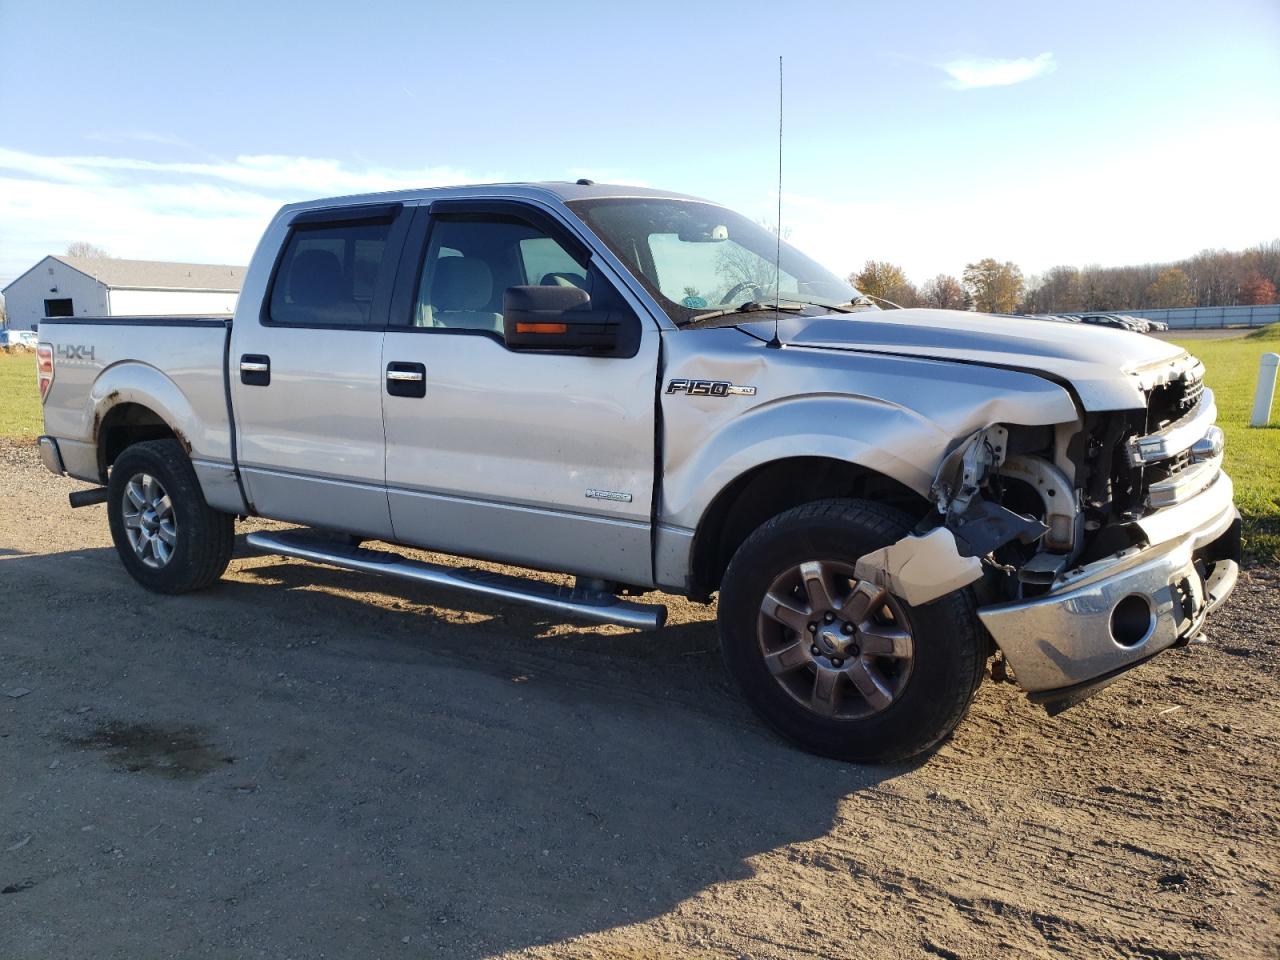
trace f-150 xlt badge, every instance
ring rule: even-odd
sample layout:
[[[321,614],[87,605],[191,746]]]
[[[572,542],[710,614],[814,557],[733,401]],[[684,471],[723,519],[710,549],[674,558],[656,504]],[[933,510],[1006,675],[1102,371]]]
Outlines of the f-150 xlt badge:
[[[694,396],[712,396],[716,397],[735,396],[754,396],[757,389],[753,386],[740,386],[724,381],[673,379],[668,382],[666,394],[683,393]]]

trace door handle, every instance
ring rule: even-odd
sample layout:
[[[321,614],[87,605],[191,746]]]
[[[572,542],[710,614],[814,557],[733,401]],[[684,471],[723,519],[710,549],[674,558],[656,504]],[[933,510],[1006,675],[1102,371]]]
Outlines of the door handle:
[[[426,391],[426,372],[424,364],[411,362],[389,362],[386,369],[386,384],[388,395],[411,398],[424,398]]]
[[[242,384],[256,386],[268,386],[270,382],[270,357],[265,355],[244,354],[240,359],[240,379]]]

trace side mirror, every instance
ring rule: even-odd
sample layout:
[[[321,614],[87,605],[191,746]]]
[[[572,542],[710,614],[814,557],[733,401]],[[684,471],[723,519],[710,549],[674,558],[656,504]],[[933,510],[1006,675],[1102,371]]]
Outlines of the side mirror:
[[[512,350],[540,350],[573,353],[609,353],[618,347],[619,320],[609,310],[593,310],[589,293],[575,286],[547,285],[507,287],[503,300],[504,336],[506,345]]]

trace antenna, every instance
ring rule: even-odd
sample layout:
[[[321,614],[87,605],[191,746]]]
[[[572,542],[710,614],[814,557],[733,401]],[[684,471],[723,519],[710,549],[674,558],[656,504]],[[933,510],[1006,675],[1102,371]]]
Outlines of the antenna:
[[[773,338],[766,346],[777,349],[781,347],[779,335],[780,297],[780,277],[782,198],[783,120],[783,59],[781,54],[778,59],[778,100],[779,104],[778,121],[778,174],[775,266],[775,325]]]

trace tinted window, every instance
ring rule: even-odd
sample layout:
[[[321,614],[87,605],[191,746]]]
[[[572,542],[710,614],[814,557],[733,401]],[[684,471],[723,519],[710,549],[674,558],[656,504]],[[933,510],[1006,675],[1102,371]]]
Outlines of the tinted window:
[[[542,284],[548,281],[562,283],[567,280],[578,286],[586,288],[586,273],[581,265],[554,239],[544,236],[524,239],[519,242],[520,256],[524,275],[528,284]]]
[[[376,283],[391,227],[389,223],[360,223],[298,228],[292,232],[279,266],[271,293],[269,314],[272,322],[304,326],[369,324]]]
[[[560,243],[534,226],[514,218],[460,216],[436,218],[432,226],[413,321],[419,327],[477,330],[501,334],[503,330],[503,298],[507,287],[526,285],[573,285],[591,291],[590,271],[565,250]]]

